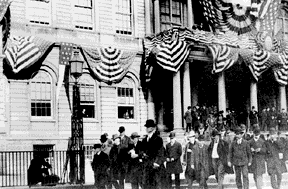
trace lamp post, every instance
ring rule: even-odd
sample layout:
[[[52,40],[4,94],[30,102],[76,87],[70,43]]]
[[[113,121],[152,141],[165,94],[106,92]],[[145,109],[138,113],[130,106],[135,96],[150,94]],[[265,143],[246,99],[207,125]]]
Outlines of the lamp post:
[[[79,51],[74,49],[74,53],[70,61],[70,72],[73,77],[74,77],[75,81],[74,85],[73,86],[73,111],[71,119],[71,132],[72,146],[70,158],[70,182],[74,184],[77,183],[84,183],[85,179],[85,165],[84,150],[83,146],[84,142],[83,131],[83,119],[82,112],[80,106],[80,93],[78,81],[79,78],[82,74],[83,62],[80,57],[79,55]]]

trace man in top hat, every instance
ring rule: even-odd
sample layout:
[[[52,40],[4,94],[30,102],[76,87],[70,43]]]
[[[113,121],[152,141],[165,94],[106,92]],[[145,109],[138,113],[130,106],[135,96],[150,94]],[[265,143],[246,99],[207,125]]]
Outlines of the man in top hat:
[[[254,124],[258,124],[259,123],[258,120],[258,113],[255,107],[256,106],[252,106],[252,107],[249,114],[250,124],[252,127]]]
[[[248,142],[250,143],[250,147],[252,154],[252,163],[250,167],[249,168],[249,172],[253,173],[254,180],[256,185],[257,189],[261,189],[263,185],[263,174],[266,173],[266,167],[265,163],[266,153],[266,147],[265,140],[263,140],[260,136],[260,129],[259,127],[254,129],[252,139]]]
[[[189,106],[188,105],[187,110],[184,115],[184,117],[186,124],[186,132],[190,132],[192,128],[192,117],[191,110],[191,106]]]
[[[139,189],[139,186],[143,187],[142,186],[142,175],[143,165],[143,161],[141,158],[141,143],[139,140],[140,136],[137,132],[133,132],[130,137],[132,139],[133,143],[129,152],[130,156],[129,170],[130,180],[132,188],[133,189]]]
[[[144,179],[143,180],[143,189],[152,189],[161,188],[163,184],[161,178],[162,173],[163,173],[165,157],[164,156],[165,150],[163,145],[163,141],[158,130],[157,129],[154,120],[150,119],[148,119],[145,124],[147,135],[142,141],[142,157],[144,165],[143,174]]]
[[[119,132],[120,139],[119,152],[119,159],[121,163],[122,167],[121,166],[119,182],[120,189],[123,189],[124,187],[124,183],[125,177],[127,173],[128,169],[128,165],[130,157],[129,152],[132,149],[130,148],[133,143],[129,137],[125,135],[125,127],[121,126],[120,126],[118,130]]]
[[[183,171],[181,163],[182,147],[180,143],[176,141],[176,136],[175,132],[171,132],[169,135],[170,141],[167,145],[166,143],[166,162],[167,160],[166,168],[169,175],[168,179],[169,183],[169,187],[172,188],[172,174],[176,175],[175,176],[175,183],[176,189],[180,189],[180,173],[184,172]]]
[[[211,135],[212,141],[209,146],[208,149],[208,154],[210,159],[212,163],[213,170],[217,181],[218,183],[218,187],[219,189],[223,189],[223,184],[225,172],[226,173],[232,174],[233,173],[233,169],[228,166],[227,163],[227,157],[229,146],[228,142],[227,142],[220,137],[221,134],[220,134],[216,129],[212,131]]]
[[[233,165],[235,169],[236,183],[238,189],[242,189],[242,185],[245,189],[249,189],[248,167],[249,166],[250,166],[252,162],[252,156],[250,147],[249,142],[244,139],[243,136],[245,132],[244,130],[239,127],[235,131],[235,140],[233,140],[229,148],[228,159],[228,166],[230,167]],[[241,176],[243,176],[243,184],[242,181]]]
[[[91,164],[93,172],[94,172],[94,178],[95,184],[97,189],[105,189],[105,185],[107,182],[110,164],[108,155],[100,150],[102,145],[99,143],[98,143],[94,145],[95,154],[93,160]]]
[[[282,173],[287,172],[283,154],[284,150],[284,145],[281,141],[277,135],[276,129],[272,126],[269,130],[269,136],[267,142],[266,140],[267,154],[266,158],[267,164],[267,170],[271,180],[271,185],[273,189],[280,189],[282,178]]]

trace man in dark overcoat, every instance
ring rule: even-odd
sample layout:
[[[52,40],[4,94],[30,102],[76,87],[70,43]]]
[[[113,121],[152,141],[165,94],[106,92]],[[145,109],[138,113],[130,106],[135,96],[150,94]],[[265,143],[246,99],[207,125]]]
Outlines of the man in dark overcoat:
[[[260,128],[256,128],[253,132],[253,136],[251,140],[249,141],[252,154],[252,163],[250,167],[249,168],[249,172],[254,174],[253,175],[253,176],[257,189],[261,189],[263,185],[263,174],[267,173],[266,172],[265,157],[266,159],[266,147],[265,140],[263,140],[260,136]]]
[[[95,184],[97,189],[105,189],[105,185],[107,182],[108,177],[109,169],[110,164],[108,155],[102,151],[101,150],[101,146],[103,146],[99,143],[98,143],[94,145],[95,153],[92,163],[91,162],[92,169],[94,173],[94,178]]]
[[[131,183],[132,189],[139,189],[139,186],[143,187],[142,186],[142,181],[143,161],[141,158],[141,143],[139,140],[140,134],[139,136],[137,132],[133,132],[130,138],[132,139],[133,143],[130,151],[129,152],[130,156],[129,169],[129,180]]]
[[[245,189],[249,189],[248,167],[249,166],[251,166],[252,161],[252,157],[251,150],[249,144],[249,142],[244,139],[243,136],[245,132],[245,130],[244,130],[239,127],[235,130],[235,138],[230,145],[229,149],[228,158],[228,166],[234,166],[235,170],[236,184],[238,189],[242,189],[242,185]],[[241,176],[243,176],[243,182],[242,184],[242,180]]]
[[[186,165],[185,173],[185,177],[188,183],[188,188],[192,188],[193,182],[195,179],[195,170],[194,161],[192,161],[192,157],[194,158],[193,154],[194,152],[194,147],[196,144],[195,136],[195,132],[193,131],[194,130],[190,131],[187,137],[188,137],[188,142],[185,147],[183,159],[183,163],[185,167]]]
[[[279,189],[281,185],[282,177],[282,173],[287,172],[287,169],[285,164],[283,152],[284,152],[284,148],[285,144],[280,139],[277,135],[276,129],[273,126],[269,131],[269,137],[267,141],[266,140],[267,154],[266,160],[267,162],[267,170],[271,180],[271,185],[273,189]]]
[[[175,132],[171,132],[169,135],[170,141],[166,146],[166,162],[167,160],[166,166],[167,172],[169,175],[168,179],[169,183],[169,187],[172,188],[172,174],[176,175],[175,176],[175,183],[176,189],[180,189],[180,173],[184,172],[183,171],[181,161],[182,149],[182,145],[178,142],[176,140],[176,136]]]
[[[216,179],[218,183],[218,187],[219,189],[223,189],[223,185],[224,177],[225,173],[232,174],[234,173],[233,169],[227,165],[227,160],[229,145],[226,141],[220,138],[220,134],[216,129],[212,131],[211,135],[212,141],[209,146],[208,149],[209,158],[211,159],[213,169]]]
[[[119,152],[118,157],[121,163],[121,166],[119,178],[119,183],[120,189],[124,189],[124,181],[126,176],[128,172],[128,166],[130,157],[129,152],[131,150],[131,146],[133,143],[130,137],[126,136],[125,133],[125,127],[121,126],[120,126],[118,130],[119,132],[120,139]]]
[[[208,149],[208,144],[207,146],[204,142],[205,137],[203,135],[199,135],[198,140],[198,141],[194,147],[193,152],[195,152],[191,154],[191,164],[194,165],[195,172],[195,176],[196,180],[199,184],[200,189],[208,189],[207,181],[210,175],[210,171]]]
[[[154,121],[155,120],[149,119],[148,119],[145,124],[147,135],[142,141],[142,156],[144,168],[143,171],[143,189],[158,189],[163,188],[162,178],[161,178],[165,168],[164,167],[165,155],[164,157],[165,150],[162,139]]]

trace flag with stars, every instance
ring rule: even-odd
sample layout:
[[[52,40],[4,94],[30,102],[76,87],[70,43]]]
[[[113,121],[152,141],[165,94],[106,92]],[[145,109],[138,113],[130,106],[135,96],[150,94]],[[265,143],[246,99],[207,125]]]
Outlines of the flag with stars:
[[[69,65],[69,61],[71,57],[74,44],[72,43],[61,42],[60,45],[59,60],[59,64],[65,65]]]
[[[275,22],[276,22],[276,18],[278,14],[278,11],[280,7],[281,0],[273,0],[270,4],[265,15],[264,16],[262,20],[261,18],[260,25],[260,31],[265,31],[270,32],[268,31],[273,31]]]
[[[199,2],[201,6],[202,4],[203,14],[206,20],[210,27],[215,29],[216,28],[218,27],[218,23],[216,15],[217,11],[214,4],[213,5],[212,0],[200,0]]]
[[[58,102],[60,93],[64,81],[65,79],[65,88],[67,97],[68,97],[69,104],[70,106],[70,100],[69,95],[67,95],[67,93],[69,94],[69,89],[67,85],[68,79],[68,72],[66,69],[69,64],[70,59],[71,59],[73,48],[76,45],[72,43],[63,42],[60,42],[59,59],[59,66],[58,71],[59,69],[58,76],[57,86],[56,93],[56,99]],[[66,72],[67,74],[65,74]],[[70,108],[71,110],[71,107]]]

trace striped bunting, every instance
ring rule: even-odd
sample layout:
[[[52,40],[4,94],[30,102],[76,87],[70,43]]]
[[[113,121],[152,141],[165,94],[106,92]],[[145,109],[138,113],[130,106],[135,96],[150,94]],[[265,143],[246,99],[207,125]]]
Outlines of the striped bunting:
[[[276,81],[281,85],[287,85],[288,79],[288,57],[287,53],[283,53],[278,55],[280,57],[278,57],[281,61],[282,65],[281,66],[277,66],[273,67],[273,71],[275,78]],[[275,60],[278,61],[280,60]]]
[[[82,51],[84,54],[84,58],[85,58],[88,65],[93,72],[95,77],[100,81],[107,83],[107,84],[118,83],[121,81],[126,74],[136,55],[136,52],[125,52],[119,49],[114,48],[110,47],[106,48],[86,48],[82,47]]]
[[[14,73],[17,73],[24,69],[26,69],[33,65],[46,53],[49,48],[54,43],[37,37],[29,36],[27,37],[12,37],[8,42],[7,48],[6,49],[4,53],[6,55],[6,59],[11,68]]]
[[[177,39],[178,40],[165,41],[156,47],[157,52],[155,52],[156,60],[159,65],[165,69],[170,71],[177,72],[188,56],[190,51],[189,51],[187,43],[183,41],[181,41]]]
[[[227,46],[217,45],[208,45],[208,47],[211,52],[213,60],[213,68],[212,73],[219,73],[224,71],[230,68],[238,59],[238,50],[234,48],[231,48]]]

